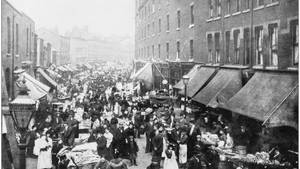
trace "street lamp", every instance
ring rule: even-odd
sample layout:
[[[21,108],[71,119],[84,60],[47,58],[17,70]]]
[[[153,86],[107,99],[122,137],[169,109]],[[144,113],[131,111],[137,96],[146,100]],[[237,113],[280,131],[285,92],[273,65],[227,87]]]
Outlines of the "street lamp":
[[[35,102],[28,94],[29,89],[27,88],[25,83],[25,79],[23,79],[22,82],[19,87],[19,93],[17,97],[12,101],[9,104],[10,115],[12,116],[13,122],[15,127],[17,131],[16,138],[17,138],[18,146],[20,150],[20,169],[25,169],[26,167],[26,159],[25,155],[26,149],[26,134],[27,130],[35,109]]]
[[[189,82],[190,78],[189,76],[185,75],[184,75],[182,79],[185,87],[185,93],[184,108],[184,113],[186,117],[186,108],[187,104],[186,106],[187,100],[187,86]]]

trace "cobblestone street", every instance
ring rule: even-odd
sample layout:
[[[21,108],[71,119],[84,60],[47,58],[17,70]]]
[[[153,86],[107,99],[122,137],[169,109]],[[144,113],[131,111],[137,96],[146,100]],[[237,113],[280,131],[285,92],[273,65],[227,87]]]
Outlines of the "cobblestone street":
[[[145,153],[145,148],[146,144],[145,135],[141,135],[141,138],[137,138],[136,141],[138,145],[139,149],[137,160],[137,165],[139,166],[131,166],[128,168],[133,169],[146,169],[146,167],[150,165],[151,161],[151,153]]]

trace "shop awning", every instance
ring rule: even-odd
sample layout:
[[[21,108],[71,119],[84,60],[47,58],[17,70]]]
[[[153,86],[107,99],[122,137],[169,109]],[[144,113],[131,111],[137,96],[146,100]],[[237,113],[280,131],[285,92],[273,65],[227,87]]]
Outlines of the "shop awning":
[[[52,77],[56,77],[61,78],[61,75],[54,71],[50,69],[46,69],[46,70],[50,75]]]
[[[268,119],[265,120],[265,124],[270,127],[290,126],[298,130],[298,91],[299,93],[298,84],[290,93],[284,101],[278,106],[274,110],[272,113],[268,114]]]
[[[30,91],[29,90],[29,95],[32,99],[37,100],[41,99],[42,98],[47,95],[50,89],[51,88],[35,79],[31,76],[25,72],[19,75],[19,79],[16,81],[17,85],[22,82],[23,78],[25,78],[26,83],[25,83],[27,87]]]
[[[220,104],[224,104],[228,100],[237,92],[241,89],[242,85],[241,78],[241,70],[231,69],[220,69],[218,72],[208,84],[194,96],[193,100],[194,100],[208,106],[215,108]]]
[[[47,74],[46,74],[44,70],[40,68],[38,68],[37,71],[38,72],[44,77],[42,78],[45,78],[54,88],[57,87],[58,84]]]
[[[145,84],[148,89],[151,89],[153,84],[154,79],[153,76],[152,63],[146,63],[143,68],[141,68],[138,72],[131,76],[131,79],[138,80],[142,80]]]
[[[191,78],[195,76],[193,75],[195,75],[197,71],[200,66],[201,65],[195,65],[186,75]],[[184,90],[184,84],[182,78],[178,83],[173,86],[173,88],[181,90]]]
[[[254,75],[243,88],[226,103],[224,107],[225,108],[239,114],[261,121],[265,121],[270,113],[279,106],[283,106],[286,104],[292,105],[294,103],[288,103],[289,99],[284,98],[288,98],[290,93],[295,87],[298,83],[298,74],[291,72],[256,72]],[[277,111],[286,113],[288,111],[283,108],[285,107],[280,107]],[[286,103],[282,104],[284,100]],[[292,108],[289,111],[290,111],[294,108]]]
[[[193,97],[198,91],[204,87],[206,83],[208,83],[211,78],[215,75],[216,69],[213,67],[199,67],[201,68],[197,69],[194,75],[190,80],[187,87],[187,96],[189,97]],[[182,91],[178,92],[183,95],[184,93],[183,89]]]

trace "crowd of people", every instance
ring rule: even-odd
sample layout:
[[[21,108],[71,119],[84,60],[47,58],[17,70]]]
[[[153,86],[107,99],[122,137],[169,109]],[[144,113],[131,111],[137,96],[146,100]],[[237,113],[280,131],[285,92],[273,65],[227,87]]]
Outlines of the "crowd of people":
[[[221,115],[214,119],[210,117],[208,113],[202,113],[201,117],[197,118],[191,117],[184,112],[178,113],[178,107],[175,103],[164,104],[154,103],[149,100],[149,92],[144,95],[140,95],[141,92],[134,92],[128,89],[129,78],[120,71],[111,71],[100,74],[96,73],[92,75],[88,74],[76,83],[67,83],[67,91],[71,96],[69,104],[64,108],[62,107],[54,111],[47,109],[47,115],[45,120],[38,121],[32,126],[27,138],[27,156],[38,157],[37,169],[54,167],[60,169],[66,168],[70,162],[76,163],[65,156],[58,156],[59,151],[67,147],[73,147],[83,142],[97,142],[97,153],[100,159],[94,167],[96,169],[101,169],[109,166],[112,168],[127,168],[127,164],[122,159],[128,159],[131,165],[138,165],[137,157],[138,151],[142,151],[135,140],[145,134],[145,153],[151,153],[152,157],[151,162],[147,169],[179,169],[217,168],[222,164],[222,160],[216,150],[211,147],[216,147],[224,149],[232,149],[234,145],[233,139],[231,135],[231,129]],[[243,133],[244,129],[242,125],[241,132]]]

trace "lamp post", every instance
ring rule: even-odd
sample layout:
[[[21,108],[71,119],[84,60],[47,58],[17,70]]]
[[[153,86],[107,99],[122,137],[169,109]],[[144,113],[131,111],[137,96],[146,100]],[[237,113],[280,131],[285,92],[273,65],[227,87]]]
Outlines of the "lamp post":
[[[185,92],[183,93],[185,93],[184,108],[184,113],[186,117],[186,108],[187,104],[186,106],[187,100],[187,86],[189,82],[190,78],[188,77],[190,76],[184,75],[182,79],[183,79],[183,81],[185,89],[184,88]]]
[[[35,101],[29,97],[28,92],[29,91],[25,84],[25,79],[23,79],[19,87],[21,87],[20,88],[18,96],[12,101],[9,104],[10,115],[12,116],[13,122],[15,127],[17,131],[16,137],[20,151],[20,169],[25,169],[26,167],[26,159],[25,155],[26,149],[26,135],[28,127],[29,124],[32,118],[34,110],[35,110]]]

